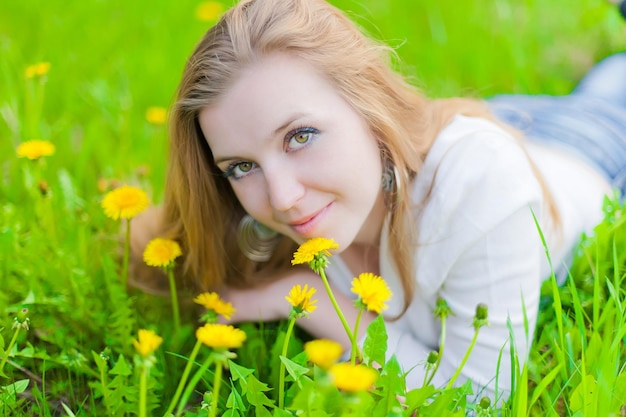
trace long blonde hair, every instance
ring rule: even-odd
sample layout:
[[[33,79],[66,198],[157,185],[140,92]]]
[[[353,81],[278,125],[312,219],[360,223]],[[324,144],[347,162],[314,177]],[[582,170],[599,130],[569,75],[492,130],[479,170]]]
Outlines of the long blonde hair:
[[[432,101],[427,99],[392,68],[391,60],[394,56],[392,49],[363,35],[356,25],[341,12],[323,0],[243,0],[224,14],[217,24],[206,33],[187,62],[172,113],[170,155],[163,214],[165,233],[181,242],[185,255],[182,271],[201,289],[217,288],[221,285],[246,286],[263,279],[271,279],[278,268],[287,267],[295,245],[285,237],[268,263],[256,263],[245,258],[238,249],[235,236],[238,222],[245,213],[226,179],[222,177],[214,163],[211,151],[199,127],[198,116],[202,109],[215,104],[236,81],[242,70],[267,55],[276,52],[285,53],[306,61],[327,77],[341,95],[364,119],[379,142],[381,157],[393,161],[399,173],[401,196],[390,214],[389,237],[391,253],[404,288],[405,309],[411,299],[414,288],[413,252],[415,248],[416,229],[410,212],[409,182],[419,171],[426,155],[438,133],[457,114],[490,117],[486,107],[478,101],[462,99]]]

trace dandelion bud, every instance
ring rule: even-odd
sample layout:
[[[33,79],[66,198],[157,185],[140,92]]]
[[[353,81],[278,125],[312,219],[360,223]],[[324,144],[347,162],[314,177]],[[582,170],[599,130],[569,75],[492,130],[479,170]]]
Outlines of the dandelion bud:
[[[97,188],[100,193],[103,193],[109,190],[109,184],[107,179],[103,178],[99,178],[97,181]]]
[[[485,304],[481,303],[476,306],[476,313],[473,321],[473,325],[476,330],[484,326],[488,325],[488,308]]]
[[[318,274],[320,274],[320,271],[325,270],[327,267],[329,262],[327,257],[323,256],[316,256],[315,258],[310,264],[311,269]]]
[[[447,317],[451,314],[451,310],[448,305],[445,299],[441,298],[437,298],[436,307],[434,313],[435,317],[440,318],[438,319],[443,319]]]
[[[49,191],[49,187],[48,183],[44,180],[41,180],[38,185],[39,190],[42,196],[46,196],[47,195]]]
[[[439,356],[438,352],[434,351],[431,351],[428,356],[427,360],[428,364],[432,364],[431,365],[435,364],[438,360]]]
[[[28,316],[28,312],[29,312],[28,308],[22,308],[16,315],[14,324],[12,326],[14,329],[20,327],[24,329],[24,330],[28,330],[29,328],[29,324],[30,320]]]
[[[141,178],[146,177],[150,174],[150,167],[147,165],[141,165],[137,167],[136,172],[137,176]]]
[[[110,347],[106,347],[103,351],[101,351],[99,355],[104,361],[108,362],[111,358],[111,351]]]
[[[28,314],[29,312],[28,308],[22,308],[17,314],[17,320],[21,323],[22,323],[28,318]]]
[[[491,402],[490,398],[486,397],[482,397],[479,403],[479,405],[482,409],[486,409],[485,410],[489,408],[491,404]]]
[[[481,303],[477,305],[476,310],[476,318],[479,320],[486,320],[488,317],[488,309],[487,305]]]

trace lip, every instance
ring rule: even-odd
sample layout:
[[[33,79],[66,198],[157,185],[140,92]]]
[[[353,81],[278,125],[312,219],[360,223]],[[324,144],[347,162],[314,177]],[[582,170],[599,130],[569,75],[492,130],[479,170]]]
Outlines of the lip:
[[[316,227],[325,216],[332,204],[331,203],[326,206],[315,213],[309,216],[300,219],[296,221],[289,224],[290,226],[295,232],[304,237],[312,237],[316,228]]]

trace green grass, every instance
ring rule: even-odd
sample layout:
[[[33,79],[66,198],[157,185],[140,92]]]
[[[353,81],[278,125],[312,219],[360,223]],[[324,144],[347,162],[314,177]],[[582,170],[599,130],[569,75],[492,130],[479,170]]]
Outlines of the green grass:
[[[184,303],[183,328],[180,336],[172,336],[169,300],[123,288],[117,272],[119,256],[118,223],[106,218],[99,205],[103,195],[98,180],[134,183],[147,190],[156,203],[162,198],[167,138],[166,127],[148,124],[144,113],[149,106],[170,106],[185,60],[208,25],[195,19],[196,1],[48,1],[4,1],[0,7],[0,265],[0,354],[11,344],[15,315],[24,307],[29,307],[30,331],[20,331],[0,379],[0,416],[108,415],[133,415],[137,412],[138,382],[131,341],[139,328],[152,328],[167,337],[151,372],[149,402],[155,406],[154,415],[161,415],[174,392],[194,342],[193,332],[198,320],[188,302]],[[365,30],[397,48],[401,69],[430,96],[472,95],[481,97],[507,92],[565,94],[596,60],[626,47],[626,27],[614,8],[599,0],[496,0],[489,2],[446,0],[336,0]],[[585,240],[571,269],[571,280],[562,289],[547,280],[536,338],[527,368],[517,370],[516,390],[509,403],[502,405],[501,415],[537,415],[598,416],[626,414],[625,332],[626,310],[622,280],[626,261],[624,223],[619,204],[606,202],[607,219],[597,229],[597,238]],[[239,355],[238,363],[253,370],[256,377],[275,388],[284,326],[269,323],[266,327],[244,326],[251,336]],[[54,142],[57,153],[38,164],[14,157],[17,144],[35,137]],[[26,66],[43,60],[52,64],[44,85],[24,77]],[[188,416],[197,415],[202,400],[197,394],[189,400]],[[444,393],[438,397],[447,411],[460,396]],[[46,197],[38,191],[41,179],[49,185]],[[496,409],[477,410],[477,414],[497,415]],[[302,349],[294,344],[290,357]],[[474,409],[470,402],[460,410]]]

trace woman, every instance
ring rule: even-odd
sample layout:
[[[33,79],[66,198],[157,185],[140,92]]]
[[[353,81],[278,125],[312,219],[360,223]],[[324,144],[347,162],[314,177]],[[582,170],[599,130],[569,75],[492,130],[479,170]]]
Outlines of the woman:
[[[459,383],[471,378],[477,388],[493,395],[507,394],[511,364],[507,349],[511,336],[522,362],[528,352],[537,316],[540,282],[551,275],[535,218],[547,240],[555,269],[561,269],[581,235],[601,220],[603,197],[611,192],[615,172],[604,173],[596,159],[578,158],[564,133],[547,142],[542,136],[543,119],[532,118],[570,102],[554,102],[546,109],[516,97],[503,97],[490,102],[497,115],[527,131],[530,141],[494,117],[486,104],[466,99],[428,100],[389,67],[390,48],[368,39],[339,11],[322,0],[243,0],[207,32],[187,63],[172,115],[172,133],[169,172],[159,233],[181,241],[186,255],[182,271],[197,288],[218,290],[238,309],[234,321],[276,320],[288,316],[289,304],[281,301],[294,284],[322,285],[318,276],[307,269],[289,266],[296,246],[312,237],[334,238],[340,249],[332,256],[328,274],[351,324],[357,315],[350,298],[350,279],[362,272],[374,272],[385,279],[395,295],[386,312],[389,354],[395,354],[408,375],[409,388],[421,385],[425,358],[440,343],[440,324],[433,314],[437,298],[445,298],[451,310],[442,362],[433,382],[441,386],[453,375],[473,336],[472,321],[477,303],[488,305],[490,326],[482,329]],[[300,324],[317,337],[333,338],[348,348],[349,342],[327,298],[319,291],[319,309]],[[597,97],[603,104],[599,119],[611,112],[611,124],[591,131],[594,136],[608,129],[624,142],[626,134],[626,109]],[[626,157],[622,157],[616,170],[624,169]],[[364,316],[362,330],[373,319]],[[570,131],[569,126],[557,126],[561,133]],[[625,69],[623,55],[617,71]]]

